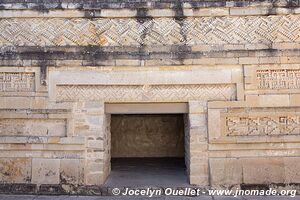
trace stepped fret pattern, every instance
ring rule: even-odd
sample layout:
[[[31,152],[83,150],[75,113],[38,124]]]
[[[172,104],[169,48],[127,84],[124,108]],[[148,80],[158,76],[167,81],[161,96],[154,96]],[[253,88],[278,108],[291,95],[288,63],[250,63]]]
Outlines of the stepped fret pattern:
[[[35,75],[34,73],[12,72],[1,72],[0,75],[0,92],[27,92],[34,91],[35,81]]]
[[[91,20],[82,18],[66,19],[51,18],[45,19],[40,19],[36,18],[30,19],[23,19],[19,18],[11,19],[4,19],[0,20],[0,45],[33,46],[64,46],[69,45],[78,46],[94,45],[101,46],[128,46],[151,45],[176,45],[185,44],[189,45],[206,44],[229,44],[268,43],[291,42],[300,42],[300,15],[272,16],[257,16],[235,17],[209,17],[187,18],[180,22],[170,18],[157,18],[143,22],[140,22],[135,19],[101,19]]]
[[[248,116],[242,117],[226,117],[226,136],[245,136],[250,135],[248,136],[255,135],[259,136],[266,135],[300,135],[300,116],[296,115],[287,115],[269,116],[265,115],[267,116],[247,117]]]
[[[117,101],[176,101],[204,99],[207,100],[211,99],[218,100],[236,100],[236,89],[235,85],[229,85],[123,85],[92,85],[88,86],[72,85],[58,85],[57,90],[57,95],[56,99],[59,101],[92,100]]]
[[[257,70],[257,77],[259,86],[257,87],[260,89],[300,89],[300,69],[277,69],[273,70]]]

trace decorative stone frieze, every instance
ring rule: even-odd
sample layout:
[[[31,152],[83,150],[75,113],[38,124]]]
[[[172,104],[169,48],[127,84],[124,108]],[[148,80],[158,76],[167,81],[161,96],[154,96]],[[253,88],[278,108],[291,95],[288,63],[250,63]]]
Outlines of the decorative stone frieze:
[[[265,70],[267,69],[263,70],[258,70],[256,71],[259,84],[258,89],[300,89],[300,69],[273,69]]]
[[[33,92],[35,89],[35,75],[34,73],[18,72],[0,72],[0,92]]]
[[[57,90],[57,101],[65,101],[88,100],[101,100],[109,102],[118,101],[151,101],[149,102],[184,101],[201,99],[228,100],[236,99],[236,89],[234,85],[92,85],[88,86],[64,85],[58,85]]]
[[[229,116],[225,118],[226,122],[225,133],[228,136],[248,136],[248,135],[252,136],[254,135],[259,136],[263,136],[267,135],[271,136],[280,135],[300,135],[300,115],[293,115],[292,113],[289,115],[285,113],[277,113],[275,116],[270,113],[258,113],[253,114],[258,116],[246,116],[248,115],[243,116],[239,115],[240,116]]]
[[[29,46],[87,46],[91,45],[104,46],[137,46],[144,45],[148,46],[173,45],[185,44],[190,46],[204,44],[214,45],[229,44],[253,44],[288,43],[299,42],[299,15],[276,16],[272,15],[270,16],[222,17],[207,17],[187,18],[181,21],[171,18],[160,18],[141,21],[135,19],[125,18],[96,19],[92,20],[84,18],[64,19],[55,18],[41,19],[42,18],[24,19],[19,18],[11,19],[4,19],[0,20],[0,41],[2,45]]]

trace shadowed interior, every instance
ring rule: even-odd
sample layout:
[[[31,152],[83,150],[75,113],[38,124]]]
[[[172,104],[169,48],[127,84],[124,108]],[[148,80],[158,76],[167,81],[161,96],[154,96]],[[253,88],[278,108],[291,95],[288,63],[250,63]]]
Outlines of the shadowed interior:
[[[183,115],[177,114],[133,114],[131,115],[112,115],[111,120],[111,151],[112,155],[111,164],[111,173],[105,185],[111,187],[122,187],[126,186],[130,187],[153,186],[187,186],[188,184],[184,159],[184,130]]]
[[[111,150],[112,158],[133,157],[184,157],[184,134],[183,115],[175,114],[165,114],[161,115],[155,114],[142,114],[136,115],[112,115],[111,122]]]

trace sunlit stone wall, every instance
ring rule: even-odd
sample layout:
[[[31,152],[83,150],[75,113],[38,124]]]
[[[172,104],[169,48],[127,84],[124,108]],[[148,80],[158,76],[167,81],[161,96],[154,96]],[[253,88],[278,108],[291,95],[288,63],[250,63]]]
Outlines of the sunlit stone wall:
[[[105,109],[106,103],[170,103],[179,102],[188,103],[188,112],[184,115],[185,144],[185,159],[190,183],[200,186],[227,187],[251,184],[261,185],[299,183],[300,139],[300,15],[299,0],[265,1],[208,1],[184,0],[180,1],[108,0],[99,1],[85,0],[56,0],[40,3],[35,0],[9,0],[0,2],[0,173],[1,191],[15,191],[31,193],[89,193],[102,192],[101,187],[109,174],[111,153],[110,116]]]

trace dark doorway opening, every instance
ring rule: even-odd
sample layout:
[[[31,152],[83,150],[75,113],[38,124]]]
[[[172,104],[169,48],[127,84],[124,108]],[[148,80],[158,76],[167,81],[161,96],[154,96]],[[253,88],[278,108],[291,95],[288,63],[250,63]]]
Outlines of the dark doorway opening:
[[[186,174],[185,159],[185,140],[183,114],[127,114],[123,115],[111,115],[111,172],[105,186],[120,187],[165,186],[188,186],[188,179]]]

